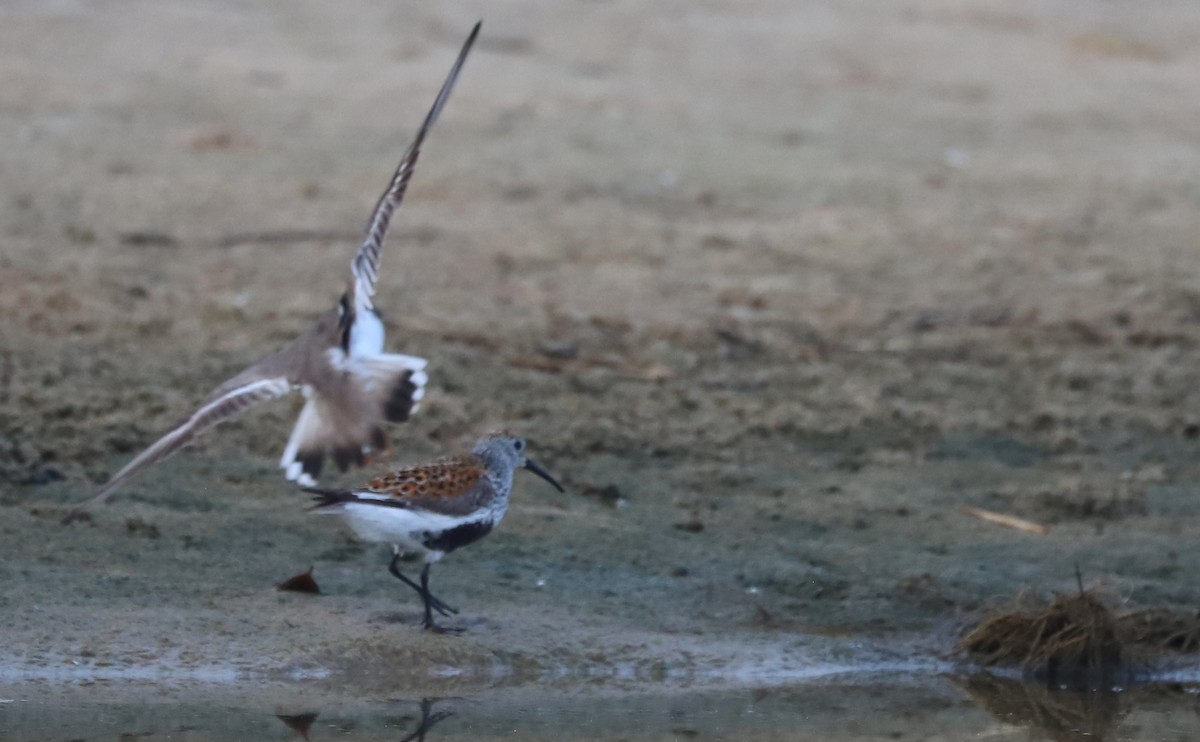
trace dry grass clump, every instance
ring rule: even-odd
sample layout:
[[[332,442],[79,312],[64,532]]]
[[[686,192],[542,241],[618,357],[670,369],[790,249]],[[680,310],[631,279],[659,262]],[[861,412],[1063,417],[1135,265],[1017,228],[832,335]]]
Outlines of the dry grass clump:
[[[1052,684],[1076,687],[1095,687],[1127,682],[1136,670],[1164,652],[1200,652],[1200,614],[1178,612],[1165,608],[1146,609],[1118,616],[1091,592],[1081,590],[1075,595],[1057,595],[1051,603],[995,613],[984,620],[959,642],[958,648],[985,666],[1018,666],[1029,676]]]
[[[1111,675],[1123,672],[1125,653],[1113,613],[1089,591],[1070,596],[1058,595],[1051,604],[1042,608],[998,613],[986,619],[959,642],[959,649],[978,659],[984,666],[1003,665],[1019,665],[1032,674],[1053,683],[1077,684],[1103,680]]]
[[[1150,650],[1189,653],[1200,652],[1200,613],[1181,613],[1165,608],[1149,608],[1118,617],[1118,627],[1124,642]]]

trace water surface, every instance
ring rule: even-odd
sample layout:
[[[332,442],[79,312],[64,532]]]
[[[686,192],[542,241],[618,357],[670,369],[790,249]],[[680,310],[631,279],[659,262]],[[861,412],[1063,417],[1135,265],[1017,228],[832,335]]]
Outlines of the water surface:
[[[261,706],[245,705],[227,695],[166,691],[151,684],[134,687],[76,687],[69,692],[30,685],[5,690],[0,700],[0,739],[15,742],[38,740],[389,740],[393,742],[510,739],[535,740],[1022,740],[1175,740],[1200,738],[1200,719],[1194,686],[1166,684],[1119,692],[1075,693],[1055,690],[990,675],[968,677],[903,678],[862,684],[838,679],[784,687],[627,694],[603,687],[557,691],[550,689],[508,689],[444,698],[401,698],[357,703],[338,693],[327,703],[305,691],[289,701],[285,695]],[[86,700],[114,695],[124,696],[123,700],[108,702]]]

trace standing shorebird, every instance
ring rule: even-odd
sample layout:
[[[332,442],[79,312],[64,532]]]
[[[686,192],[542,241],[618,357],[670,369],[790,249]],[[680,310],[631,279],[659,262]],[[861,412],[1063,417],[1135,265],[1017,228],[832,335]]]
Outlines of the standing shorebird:
[[[450,552],[483,538],[501,521],[507,511],[514,473],[518,468],[528,469],[562,492],[559,482],[525,455],[525,440],[505,431],[492,433],[480,439],[468,454],[402,469],[370,481],[365,487],[350,490],[304,489],[318,496],[312,512],[342,515],[361,540],[394,544],[394,552],[388,571],[420,594],[424,608],[423,628],[439,632],[448,630],[433,623],[433,610],[445,616],[459,612],[429,593],[430,566]],[[402,574],[397,567],[400,557],[407,552],[425,555],[419,584]]]
[[[364,465],[371,456],[390,447],[382,422],[403,422],[416,412],[427,382],[425,358],[384,352],[385,326],[372,301],[378,277],[381,249],[393,214],[403,199],[427,133],[437,120],[482,25],[478,22],[468,37],[431,108],[371,216],[363,241],[352,261],[348,285],[337,304],[319,316],[314,326],[285,348],[252,365],[214,389],[200,407],[117,472],[88,500],[63,519],[67,523],[79,517],[86,509],[107,499],[117,488],[141,469],[169,457],[206,429],[252,406],[299,389],[307,399],[286,445],[280,464],[287,478],[303,485],[314,485],[328,452],[343,472],[352,464]]]

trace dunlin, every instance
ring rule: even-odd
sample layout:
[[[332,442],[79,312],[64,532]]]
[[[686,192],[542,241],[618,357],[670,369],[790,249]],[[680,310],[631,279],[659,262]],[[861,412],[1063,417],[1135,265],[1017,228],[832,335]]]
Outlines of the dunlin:
[[[371,215],[363,242],[353,258],[347,287],[335,306],[318,317],[314,326],[280,351],[252,365],[214,389],[197,409],[122,468],[65,519],[67,523],[107,497],[137,472],[172,455],[200,433],[258,403],[300,390],[307,400],[289,437],[280,464],[289,480],[314,485],[328,452],[341,471],[353,464],[364,465],[368,458],[390,446],[381,423],[406,421],[417,410],[427,379],[425,358],[384,352],[385,326],[372,301],[379,270],[381,249],[393,214],[403,199],[427,133],[440,115],[481,26],[477,23],[463,46],[434,103]]]
[[[430,566],[448,553],[483,538],[501,521],[507,510],[515,469],[526,468],[544,479],[561,492],[562,488],[551,475],[525,456],[526,441],[508,432],[494,432],[480,439],[469,453],[395,471],[370,481],[365,487],[347,490],[305,488],[318,496],[312,512],[342,515],[361,540],[394,544],[394,552],[388,571],[415,590],[424,602],[423,628],[440,632],[446,630],[434,623],[433,610],[446,617],[458,611],[432,595],[429,589]],[[398,571],[399,558],[407,552],[425,555],[419,584]]]

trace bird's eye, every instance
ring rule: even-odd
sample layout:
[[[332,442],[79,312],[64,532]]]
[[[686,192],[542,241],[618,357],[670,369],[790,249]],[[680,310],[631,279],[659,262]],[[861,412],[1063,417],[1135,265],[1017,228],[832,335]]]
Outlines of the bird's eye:
[[[524,441],[519,439],[513,442],[515,451],[520,452],[524,449],[525,445]]]

